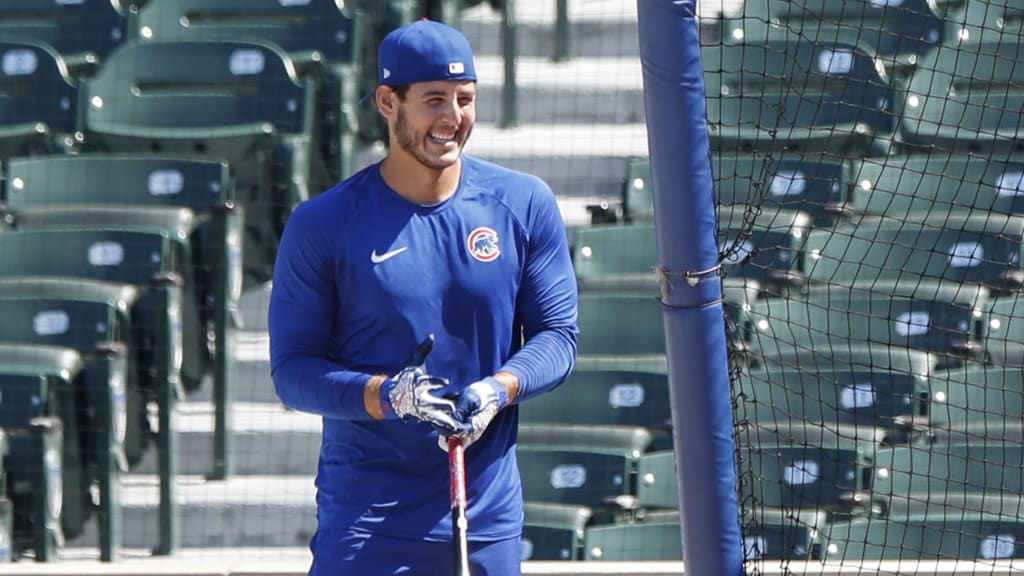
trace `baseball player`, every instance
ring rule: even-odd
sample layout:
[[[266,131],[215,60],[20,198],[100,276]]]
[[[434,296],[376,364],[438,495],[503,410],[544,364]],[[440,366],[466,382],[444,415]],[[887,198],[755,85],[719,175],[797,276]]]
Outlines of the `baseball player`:
[[[272,375],[278,395],[287,406],[323,416],[323,434],[317,478],[318,529],[312,541],[312,575],[451,574],[452,558],[447,459],[438,442],[449,436],[462,438],[466,447],[471,568],[474,576],[520,574],[520,538],[523,516],[521,487],[516,460],[518,405],[556,387],[572,369],[576,351],[577,290],[562,220],[552,191],[541,179],[462,154],[476,117],[476,73],[470,44],[459,31],[438,22],[421,20],[392,31],[379,46],[379,85],[371,97],[389,129],[390,145],[386,158],[298,206],[288,221],[277,257],[269,311]]]

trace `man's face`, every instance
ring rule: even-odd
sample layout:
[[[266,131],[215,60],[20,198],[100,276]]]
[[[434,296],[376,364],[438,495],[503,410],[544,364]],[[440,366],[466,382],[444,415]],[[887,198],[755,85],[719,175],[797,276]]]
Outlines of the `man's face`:
[[[392,143],[426,167],[441,170],[456,163],[472,131],[476,115],[476,83],[471,81],[437,81],[411,84],[404,100],[398,100],[398,108],[394,123],[394,135]]]

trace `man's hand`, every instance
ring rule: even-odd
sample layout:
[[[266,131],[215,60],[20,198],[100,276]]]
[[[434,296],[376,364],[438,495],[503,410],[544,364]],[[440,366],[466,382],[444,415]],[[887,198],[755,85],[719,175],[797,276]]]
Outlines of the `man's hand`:
[[[488,377],[473,383],[466,387],[458,397],[455,404],[456,414],[465,431],[454,435],[463,439],[464,445],[468,446],[479,439],[500,409],[507,405],[510,401],[508,393],[504,385],[494,377]]]
[[[415,419],[432,425],[441,433],[447,435],[458,435],[466,433],[466,427],[460,423],[456,417],[456,406],[454,402],[435,393],[444,390],[449,384],[447,379],[433,376],[426,373],[424,363],[433,346],[433,334],[418,346],[410,364],[393,377],[384,381],[380,389],[380,402],[384,416],[390,419]]]

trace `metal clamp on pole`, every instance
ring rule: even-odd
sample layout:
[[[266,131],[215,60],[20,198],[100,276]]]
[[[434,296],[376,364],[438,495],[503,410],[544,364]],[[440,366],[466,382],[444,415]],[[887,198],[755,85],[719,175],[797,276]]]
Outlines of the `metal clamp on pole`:
[[[702,281],[714,277],[720,277],[722,274],[722,267],[720,262],[712,267],[702,270],[694,270],[672,271],[663,266],[656,268],[659,281],[660,290],[663,297],[667,297],[671,292],[671,278],[675,276],[683,278],[687,285],[691,287],[695,287]]]

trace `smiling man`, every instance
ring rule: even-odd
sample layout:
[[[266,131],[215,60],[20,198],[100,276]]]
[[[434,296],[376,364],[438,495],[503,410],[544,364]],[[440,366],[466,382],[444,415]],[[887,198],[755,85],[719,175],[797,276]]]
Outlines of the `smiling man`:
[[[386,158],[297,207],[288,222],[277,257],[269,314],[272,374],[278,396],[289,407],[322,415],[324,426],[317,478],[318,530],[312,541],[312,575],[382,574],[435,575],[453,573],[447,456],[439,447],[447,435],[464,439],[467,467],[470,563],[474,576],[519,574],[522,494],[515,456],[519,404],[556,387],[572,369],[576,351],[576,286],[563,225],[553,193],[542,180],[462,154],[476,119],[476,72],[469,43],[459,31],[434,21],[419,21],[392,31],[381,44],[375,105],[388,124],[391,145]]]

